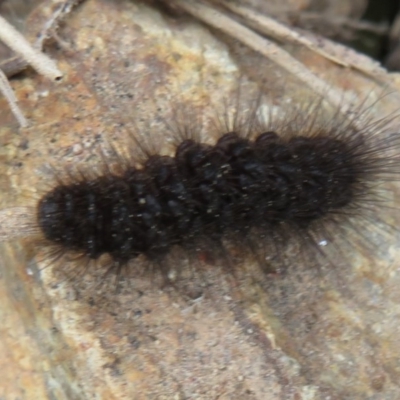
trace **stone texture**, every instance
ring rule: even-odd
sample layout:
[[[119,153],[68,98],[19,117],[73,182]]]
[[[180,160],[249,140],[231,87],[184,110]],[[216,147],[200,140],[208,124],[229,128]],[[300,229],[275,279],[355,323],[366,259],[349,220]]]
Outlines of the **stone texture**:
[[[398,399],[400,395],[400,352],[399,237],[381,237],[381,252],[372,255],[368,249],[354,249],[350,265],[312,269],[301,263],[291,266],[286,274],[260,276],[255,265],[249,265],[233,277],[211,263],[204,266],[203,276],[185,277],[178,291],[144,275],[133,278],[117,293],[108,284],[94,288],[91,274],[70,282],[63,279],[63,265],[53,265],[41,271],[43,251],[33,247],[30,241],[2,245],[0,269],[0,348],[1,356],[0,397],[7,399],[230,399],[296,400],[325,399]],[[240,81],[245,94],[254,95],[257,82],[263,82],[269,105],[278,111],[290,105],[307,102],[312,93],[272,63],[186,17],[169,16],[152,5],[134,1],[87,0],[70,15],[58,34],[69,47],[49,50],[65,74],[63,82],[52,84],[30,71],[12,81],[22,108],[31,122],[30,128],[20,131],[2,98],[0,106],[0,179],[2,208],[35,203],[50,181],[49,164],[57,167],[80,164],[93,169],[100,161],[99,148],[107,149],[110,141],[123,151],[132,130],[139,130],[144,140],[160,141],[166,132],[163,122],[190,109],[207,117],[235,92]],[[295,55],[334,86],[345,90],[355,98],[381,99],[370,111],[377,117],[396,110],[400,93],[393,87],[391,95],[381,98],[384,89],[350,69],[343,69],[305,50],[290,48]],[[45,6],[31,15],[33,25],[49,12]],[[378,230],[366,234],[380,235]],[[396,216],[387,216],[396,223]]]

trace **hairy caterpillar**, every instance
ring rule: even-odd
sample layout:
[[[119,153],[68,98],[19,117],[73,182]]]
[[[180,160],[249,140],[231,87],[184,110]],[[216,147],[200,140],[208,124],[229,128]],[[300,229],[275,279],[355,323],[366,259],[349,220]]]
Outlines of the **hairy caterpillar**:
[[[95,171],[88,171],[83,167],[70,171],[39,199],[34,214],[34,229],[49,248],[50,259],[61,258],[84,259],[84,265],[104,259],[109,272],[133,269],[137,257],[150,261],[151,270],[168,277],[171,271],[171,255],[178,254],[191,260],[206,257],[221,261],[231,272],[247,257],[255,257],[262,269],[271,271],[284,266],[289,253],[292,261],[300,256],[313,263],[319,254],[337,260],[340,243],[345,243],[347,232],[356,232],[364,245],[368,245],[361,231],[370,220],[379,221],[379,210],[386,202],[383,190],[386,183],[399,180],[399,134],[385,132],[386,121],[373,121],[359,111],[352,114],[339,110],[328,120],[322,114],[320,102],[303,109],[289,109],[283,119],[264,118],[261,98],[245,107],[238,101],[233,116],[212,120],[214,142],[204,140],[198,126],[181,118],[173,123],[177,126],[172,129],[173,149],[166,155],[140,142],[139,137],[125,155],[119,154],[113,167],[105,162]],[[165,137],[171,136],[170,127],[165,123]],[[141,158],[134,147],[143,149]],[[181,269],[175,262],[175,269]]]

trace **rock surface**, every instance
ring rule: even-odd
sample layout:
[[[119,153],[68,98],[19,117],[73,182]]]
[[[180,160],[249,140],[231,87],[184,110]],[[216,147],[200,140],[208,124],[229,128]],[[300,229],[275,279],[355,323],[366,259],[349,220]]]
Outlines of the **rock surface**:
[[[118,293],[106,285],[94,287],[90,275],[70,281],[62,279],[62,265],[47,265],[39,260],[44,253],[28,241],[2,245],[0,271],[0,398],[11,399],[239,399],[286,400],[400,399],[400,302],[399,237],[382,237],[379,255],[353,245],[350,266],[310,268],[300,262],[283,274],[261,276],[252,264],[232,276],[213,264],[204,267],[203,277],[186,277],[179,292],[144,275],[132,278]],[[21,105],[31,123],[29,129],[19,130],[3,99],[0,105],[0,162],[1,207],[8,207],[35,203],[50,180],[49,163],[56,168],[79,164],[92,169],[100,162],[99,149],[107,149],[110,141],[123,150],[133,130],[139,131],[145,141],[158,142],[166,133],[164,121],[174,117],[177,124],[187,108],[208,117],[236,92],[240,82],[244,93],[254,97],[258,83],[263,82],[268,106],[278,112],[283,108],[307,102],[313,93],[272,63],[185,16],[175,17],[152,5],[134,1],[87,0],[70,15],[58,34],[67,47],[50,50],[65,75],[63,82],[52,84],[30,71],[12,81]],[[305,50],[290,47],[292,53],[336,88],[345,90],[356,98],[380,99],[370,111],[376,118],[397,109],[399,92],[392,88],[391,95],[382,98],[383,88],[354,71],[341,68]],[[41,19],[47,12],[45,5],[30,17]]]

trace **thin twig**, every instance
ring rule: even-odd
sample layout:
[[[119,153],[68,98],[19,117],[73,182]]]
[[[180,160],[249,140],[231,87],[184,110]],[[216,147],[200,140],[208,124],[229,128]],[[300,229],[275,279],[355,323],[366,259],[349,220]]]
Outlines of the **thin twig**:
[[[28,126],[28,123],[19,107],[17,103],[17,99],[12,88],[11,87],[5,74],[0,69],[0,90],[1,92],[7,100],[11,110],[18,121],[21,127],[25,127]]]
[[[25,60],[21,57],[17,55],[15,55],[1,62],[0,63],[0,68],[6,76],[8,78],[9,78],[23,71],[29,65],[26,60]]]
[[[224,2],[223,6],[244,18],[247,25],[262,33],[281,41],[302,45],[330,60],[344,67],[351,67],[375,79],[383,76],[387,73],[377,62],[340,44],[321,36],[315,37],[293,30],[277,21],[264,15],[257,13],[250,9],[230,2]]]
[[[43,50],[43,46],[45,41],[46,40],[53,35],[59,26],[61,21],[72,11],[74,7],[83,2],[85,0],[65,0],[52,14],[50,19],[46,23],[43,27],[34,45],[35,49]]]
[[[267,16],[256,12],[246,7],[230,2],[224,2],[223,6],[236,14],[241,16],[246,20],[246,24],[262,33],[284,42],[284,43],[289,42],[302,45],[308,48],[326,58],[340,65],[347,67],[349,66],[347,62],[325,51],[316,45],[316,44],[300,33]]]
[[[0,15],[0,39],[11,49],[23,57],[37,72],[46,77],[53,80],[57,80],[62,77],[62,73],[57,67],[54,61],[38,50],[33,48],[29,42],[10,24],[2,17]]]
[[[55,32],[61,22],[72,10],[75,6],[84,1],[85,0],[66,0],[55,10],[38,35],[33,47],[38,50],[42,51],[46,40],[52,36],[55,37]],[[8,78],[24,70],[29,64],[23,57],[17,55],[0,62],[0,67]]]
[[[13,50],[18,54],[0,63],[0,90],[6,98],[12,111],[19,123],[21,127],[26,127],[28,124],[22,112],[18,106],[16,97],[6,78],[24,70],[29,64],[41,74],[49,79],[56,80],[62,77],[62,74],[57,67],[54,61],[44,54],[42,52],[44,41],[50,36],[49,32],[56,29],[64,16],[70,13],[74,6],[84,0],[66,0],[57,8],[42,29],[33,46],[11,25],[5,19],[0,16],[0,39]]]
[[[170,0],[170,3],[174,4],[197,18],[214,27],[235,38],[254,50],[268,58],[301,80],[322,97],[328,101],[335,107],[341,110],[341,104],[343,100],[343,95],[333,88],[328,89],[328,84],[317,76],[315,75],[301,63],[284,50],[274,43],[260,36],[253,31],[249,29],[215,9],[207,5],[191,0]]]
[[[375,23],[367,21],[351,19],[343,16],[335,15],[325,15],[321,13],[309,12],[304,11],[299,14],[301,21],[306,23],[309,21],[316,21],[324,23],[325,22],[335,26],[346,27],[356,31],[364,31],[383,36],[389,33],[389,27],[387,23]]]

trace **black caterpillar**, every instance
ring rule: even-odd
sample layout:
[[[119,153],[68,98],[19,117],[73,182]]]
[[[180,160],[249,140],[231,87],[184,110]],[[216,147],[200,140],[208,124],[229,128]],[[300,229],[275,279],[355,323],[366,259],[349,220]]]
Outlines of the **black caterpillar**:
[[[359,130],[346,123],[335,129],[314,128],[307,132],[293,132],[282,134],[272,130],[259,133],[251,138],[234,131],[223,134],[214,145],[186,138],[177,145],[174,156],[149,155],[141,167],[126,166],[121,174],[104,173],[95,178],[80,177],[66,183],[60,183],[40,199],[37,211],[38,226],[46,239],[64,252],[74,251],[94,260],[108,253],[115,265],[124,265],[141,254],[151,261],[161,261],[176,247],[189,251],[201,249],[214,250],[246,246],[255,251],[263,250],[263,259],[277,256],[295,237],[300,240],[301,246],[318,245],[320,239],[334,239],[331,228],[374,207],[375,202],[380,202],[377,182],[399,179],[399,157],[388,154],[388,150],[400,151],[399,135],[386,136],[372,135],[368,129]],[[255,246],[255,236],[261,245]]]

